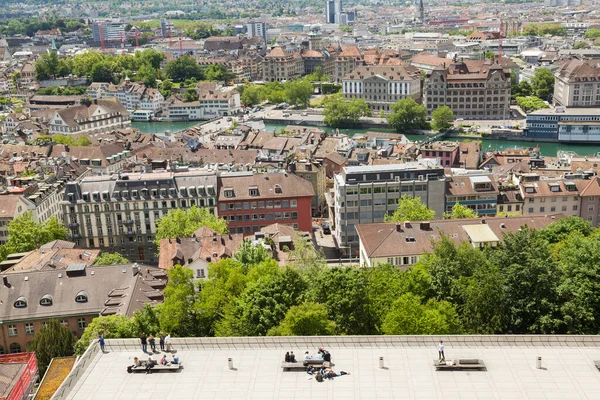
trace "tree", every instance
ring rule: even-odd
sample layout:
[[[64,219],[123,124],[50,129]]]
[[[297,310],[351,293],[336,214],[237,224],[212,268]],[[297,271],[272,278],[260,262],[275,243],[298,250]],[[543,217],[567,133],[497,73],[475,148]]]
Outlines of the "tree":
[[[391,105],[391,112],[388,114],[387,119],[389,124],[395,131],[400,132],[407,129],[418,129],[426,127],[427,111],[424,105],[420,105],[413,98],[405,98]]]
[[[208,208],[199,208],[193,206],[188,209],[171,209],[168,214],[160,219],[157,225],[156,235],[155,236],[157,245],[160,241],[160,239],[182,237],[189,237],[198,229],[205,226],[219,233],[227,233],[227,224],[225,220],[212,214]]]
[[[398,202],[398,206],[392,215],[385,215],[385,222],[391,222],[402,223],[406,221],[425,221],[434,219],[435,215],[435,211],[429,209],[426,205],[422,203],[420,197],[413,197],[409,195],[403,195]]]
[[[585,31],[584,38],[589,39],[593,39],[600,38],[600,29],[594,28],[589,28],[586,32]]]
[[[91,80],[94,82],[105,82],[109,83],[112,82],[114,77],[111,65],[107,60],[102,62],[98,63],[93,66],[91,72]]]
[[[541,99],[535,96],[528,97],[516,97],[517,104],[526,112],[528,112],[540,109],[549,107],[547,103]]]
[[[319,66],[317,66],[312,73],[306,76],[306,79],[312,82],[318,82],[329,81],[330,77],[324,73],[323,68]]]
[[[268,331],[268,336],[306,336],[331,335],[335,335],[336,326],[334,322],[329,319],[327,309],[324,304],[309,302],[305,302],[300,305],[291,307],[287,312],[284,318],[278,326]]]
[[[142,51],[137,51],[134,56],[139,59],[139,65],[150,64],[153,69],[157,70],[160,68],[162,60],[165,58],[164,53],[157,51],[153,49],[145,49]]]
[[[88,52],[81,54],[76,55],[73,59],[73,74],[80,76],[91,76],[93,67],[104,60],[104,55],[98,51],[88,51]]]
[[[445,213],[444,216],[445,219],[458,219],[475,218],[479,217],[476,211],[470,208],[460,204],[457,201],[452,208],[452,211],[449,213]]]
[[[198,101],[199,97],[199,96],[195,88],[191,87],[187,89],[187,90],[184,97],[184,102],[193,102]]]
[[[196,63],[196,60],[191,56],[186,54],[168,62],[165,67],[164,74],[170,79],[175,82],[182,82],[193,77],[198,80],[202,80],[204,76],[202,67]]]
[[[3,260],[8,254],[26,252],[37,248],[42,245],[57,239],[64,240],[68,234],[68,230],[64,226],[57,218],[53,216],[44,223],[34,221],[32,212],[28,211],[8,223],[8,239],[5,245],[0,246],[0,259]]]
[[[313,87],[311,83],[306,79],[297,79],[286,83],[285,88],[285,95],[287,100],[290,105],[294,105],[304,107],[308,106],[308,103],[313,92]]]
[[[204,75],[206,80],[213,81],[228,81],[232,79],[232,75],[223,64],[210,64],[204,71]]]
[[[244,267],[244,271],[247,272],[250,267],[258,264],[270,258],[269,252],[263,246],[258,244],[254,244],[248,240],[244,240],[237,252],[234,256],[234,259],[240,263]]]
[[[337,94],[328,97],[323,103],[324,107],[322,114],[324,115],[324,121],[327,126],[336,128],[356,126],[358,123],[361,117],[371,115],[370,109],[364,99],[356,99],[346,100],[341,95]]]
[[[69,356],[73,355],[76,338],[68,327],[64,326],[56,319],[51,319],[46,324],[41,327],[27,347],[27,350],[35,352],[40,375],[43,376],[52,358]]]
[[[455,119],[453,111],[447,106],[441,106],[432,111],[431,118],[432,120],[431,125],[432,129],[441,131],[447,129],[452,126],[452,123]]]
[[[35,73],[36,79],[41,80],[53,79],[57,77],[59,70],[59,60],[58,55],[56,51],[50,51],[49,53],[43,54],[39,57],[35,64]]]
[[[578,233],[582,236],[586,237],[591,235],[595,231],[590,222],[586,221],[581,218],[573,216],[569,216],[571,217],[559,219],[558,221],[554,222],[543,229],[539,231],[540,235],[551,244],[555,244],[561,242],[569,237]]]
[[[348,335],[356,335],[371,334],[376,331],[376,317],[369,302],[368,283],[368,277],[361,270],[349,267],[340,267],[336,268],[323,268],[319,273],[312,276],[310,295],[311,301],[326,305],[328,310],[332,310],[330,318],[336,323],[339,334]]]
[[[108,252],[103,252],[95,259],[94,265],[99,266],[111,265],[122,264],[127,264],[131,262],[126,258],[120,254],[116,252],[112,253]]]
[[[434,300],[430,300],[423,305],[421,298],[411,293],[406,293],[394,301],[389,312],[386,316],[382,324],[382,333],[390,335],[425,335],[458,334],[462,332],[460,320],[456,311],[450,303],[445,301],[438,302]]]
[[[492,51],[489,50],[485,52],[485,58],[488,59],[493,60],[495,57],[495,53]]]
[[[579,49],[584,49],[592,47],[590,45],[590,44],[584,41],[579,41],[581,42],[577,42],[572,48],[576,50]]]
[[[164,292],[164,302],[159,306],[161,311],[157,314],[160,322],[160,327],[164,332],[175,334],[179,336],[194,336],[195,330],[197,325],[194,308],[194,304],[196,300],[196,293],[193,278],[193,270],[176,264],[168,273],[168,282]]]
[[[306,283],[297,270],[287,267],[282,271],[264,276],[248,284],[245,290],[237,300],[235,306],[225,316],[223,322],[217,330],[217,335],[230,336],[264,336],[272,328],[277,326],[284,318],[290,307],[300,304],[307,287]]]
[[[243,91],[240,98],[243,105],[250,106],[256,105],[262,103],[263,97],[262,91],[260,87],[256,85],[245,85]]]
[[[149,63],[144,63],[138,70],[136,74],[136,80],[141,82],[147,87],[155,88],[157,84],[157,73],[155,68]]]
[[[159,90],[162,95],[165,99],[169,97],[171,95],[171,91],[173,87],[173,82],[169,79],[164,79],[161,83],[159,87]]]
[[[112,315],[108,316],[102,316],[94,318],[91,322],[85,329],[82,335],[75,345],[75,355],[82,355],[87,349],[92,341],[102,335],[106,338],[128,338],[135,337],[135,332],[133,331],[132,322],[128,317],[121,315]]]
[[[549,100],[553,94],[554,90],[554,82],[555,78],[551,71],[547,68],[536,68],[534,75],[531,79],[531,85],[533,90],[533,94],[539,98],[545,100]]]

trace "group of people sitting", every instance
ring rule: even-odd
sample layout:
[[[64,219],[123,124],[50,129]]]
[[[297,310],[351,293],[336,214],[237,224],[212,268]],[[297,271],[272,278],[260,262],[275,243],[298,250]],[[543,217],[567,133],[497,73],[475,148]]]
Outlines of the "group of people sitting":
[[[321,348],[318,349],[318,354],[314,357],[312,356],[309,351],[305,352],[304,360],[322,360],[326,362],[330,362],[331,360],[331,355],[328,351],[321,347]]]
[[[315,380],[318,382],[323,382],[324,379],[333,379],[336,377],[344,375],[348,375],[350,373],[343,371],[337,372],[332,369],[328,367],[322,366],[317,370],[314,366],[307,366],[307,374],[311,375],[315,375]]]
[[[153,356],[148,356],[148,359],[145,361],[141,361],[138,357],[134,357],[134,364],[126,368],[129,373],[133,372],[133,368],[144,368],[147,374],[152,374],[152,368],[156,365],[165,365],[169,366],[175,364],[180,364],[179,357],[173,353],[171,361],[167,360],[166,354],[163,354],[158,363],[151,357]]]

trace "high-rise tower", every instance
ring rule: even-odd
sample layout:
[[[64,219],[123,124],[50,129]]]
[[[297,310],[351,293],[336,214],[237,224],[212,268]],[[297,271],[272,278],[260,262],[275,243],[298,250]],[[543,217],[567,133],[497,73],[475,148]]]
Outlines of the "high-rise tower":
[[[425,22],[424,7],[423,0],[420,0],[419,5],[419,19],[421,23],[423,23]]]

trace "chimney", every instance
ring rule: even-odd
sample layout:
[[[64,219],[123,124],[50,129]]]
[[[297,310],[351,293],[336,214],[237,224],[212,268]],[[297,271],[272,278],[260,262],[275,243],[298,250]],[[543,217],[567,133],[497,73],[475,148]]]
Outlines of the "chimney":
[[[177,244],[181,244],[181,238],[177,237],[176,238],[176,242]]]
[[[5,275],[3,278],[3,283],[5,287],[9,288],[10,286],[8,279],[7,275],[6,277]]]
[[[486,220],[484,219],[482,219],[481,222],[482,224],[486,224]]]
[[[398,232],[402,232],[402,227],[400,223],[396,223],[396,231]]]
[[[134,276],[136,276],[140,271],[139,272],[139,267],[137,263],[134,263],[132,266],[133,277]]]
[[[428,221],[424,221],[420,223],[420,229],[424,231],[426,231],[430,230],[430,222]]]

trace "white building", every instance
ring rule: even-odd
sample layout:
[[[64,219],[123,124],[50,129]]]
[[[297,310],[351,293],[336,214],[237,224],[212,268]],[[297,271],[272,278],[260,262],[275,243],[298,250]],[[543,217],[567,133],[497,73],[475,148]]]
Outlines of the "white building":
[[[146,88],[145,85],[138,83],[132,83],[127,79],[123,84],[117,85],[106,83],[92,83],[88,88],[88,94],[91,98],[100,99],[105,99],[112,98],[116,99],[130,112],[140,110],[151,111],[155,114],[161,111],[161,106],[164,98],[158,90],[153,88]]]
[[[116,99],[108,99],[106,100],[95,100],[95,103],[89,106],[83,105],[66,108],[55,111],[49,123],[49,134],[100,133],[109,132],[118,129],[123,129],[131,127],[130,114]]]
[[[93,23],[92,29],[92,33],[94,41],[99,42],[102,40],[105,41],[111,41],[120,40],[125,31],[127,23],[118,21],[98,21]]]

